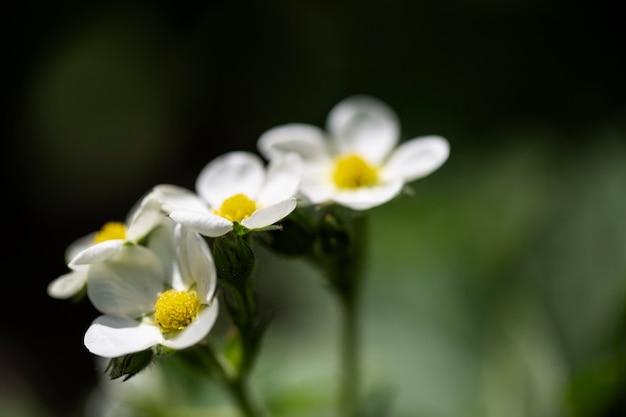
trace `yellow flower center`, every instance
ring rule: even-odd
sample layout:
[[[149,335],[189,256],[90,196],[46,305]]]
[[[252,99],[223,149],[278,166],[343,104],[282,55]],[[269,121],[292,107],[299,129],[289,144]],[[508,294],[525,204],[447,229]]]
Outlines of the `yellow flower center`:
[[[374,185],[378,180],[378,169],[369,165],[364,159],[357,155],[351,154],[339,158],[336,162],[333,174],[333,179],[337,187],[345,189],[354,189],[362,187],[366,187]]]
[[[192,322],[196,317],[200,308],[200,301],[194,292],[181,291],[170,289],[161,294],[155,304],[155,311],[154,316],[157,324],[163,333],[182,330]]]
[[[232,196],[225,200],[224,201],[219,209],[214,210],[214,213],[227,219],[233,222],[240,222],[251,215],[257,208],[256,203],[245,195],[240,193]]]
[[[95,235],[93,242],[95,244],[110,240],[117,239],[126,239],[126,232],[125,225],[120,222],[107,222]]]

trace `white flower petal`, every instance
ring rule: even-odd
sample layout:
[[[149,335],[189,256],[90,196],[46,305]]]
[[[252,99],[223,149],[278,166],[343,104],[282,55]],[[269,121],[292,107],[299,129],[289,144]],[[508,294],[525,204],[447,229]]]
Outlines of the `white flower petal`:
[[[60,276],[48,284],[47,291],[48,295],[54,298],[61,299],[66,299],[75,295],[84,288],[87,282],[87,269],[81,269],[79,270],[74,270]]]
[[[170,218],[176,222],[190,228],[190,229],[208,237],[216,237],[221,236],[229,232],[233,227],[232,222],[224,218],[211,213],[204,213],[182,209],[180,210],[175,210],[170,213]]]
[[[365,210],[380,205],[389,201],[400,193],[404,184],[402,180],[395,180],[376,187],[361,188],[354,191],[341,191],[333,196],[334,201],[344,206],[357,210]]]
[[[242,220],[241,224],[249,229],[256,229],[272,225],[289,214],[296,208],[297,202],[295,197],[294,197],[261,209],[257,210],[248,218]]]
[[[70,266],[87,265],[105,261],[117,255],[122,249],[126,241],[122,239],[113,239],[104,241],[89,247],[77,254],[69,263]]]
[[[142,351],[155,345],[163,339],[160,330],[155,326],[141,323],[135,320],[108,316],[101,316],[96,318],[88,329],[84,336],[84,344],[90,352],[101,357],[112,358],[122,356],[128,354]]]
[[[326,142],[325,133],[322,129],[312,125],[294,123],[275,127],[263,133],[257,141],[257,147],[259,151],[266,159],[271,160],[282,154],[293,152],[299,154],[305,163],[327,160],[329,157],[329,153]]]
[[[253,200],[265,179],[265,171],[263,162],[256,154],[240,151],[233,151],[215,158],[202,169],[196,180],[196,190],[199,196],[209,203],[210,208],[219,208],[224,200],[240,192]]]
[[[292,197],[297,194],[302,172],[302,161],[298,154],[290,153],[289,154],[281,155],[271,160],[268,165],[267,172],[266,181],[258,195],[257,200],[260,205],[267,206]]]
[[[332,176],[331,172],[333,167],[332,164],[321,164],[316,167],[308,167],[303,171],[303,175],[300,187],[300,192],[309,200],[314,204],[322,203],[331,200],[336,191],[336,188],[332,180]]]
[[[217,276],[212,254],[204,238],[196,232],[191,232],[186,228],[179,224],[176,228],[176,237],[178,256],[182,278],[183,289],[187,289],[195,283],[197,287],[198,296],[202,302],[208,301],[213,297],[217,282]]]
[[[168,214],[177,209],[184,209],[201,212],[205,211],[208,212],[207,202],[202,199],[193,192],[187,189],[178,186],[166,184],[162,184],[154,187],[153,190],[161,203],[163,210]]]
[[[96,234],[97,233],[93,232],[92,233],[77,239],[70,244],[67,248],[65,254],[65,261],[69,264],[76,255],[89,247],[93,245]]]
[[[163,345],[178,350],[193,346],[202,340],[209,333],[217,318],[219,309],[218,306],[218,301],[216,297],[210,305],[203,309],[196,319],[175,337],[171,339],[164,339],[159,343]]]
[[[174,239],[174,227],[178,224],[169,218],[166,218],[161,224],[150,233],[146,242],[145,241],[145,246],[153,252],[162,263],[166,276],[171,274],[176,264],[176,251]]]
[[[327,128],[337,148],[338,154],[354,153],[363,157],[371,163],[378,164],[382,162],[396,145],[399,139],[400,127],[397,115],[388,105],[377,99],[362,94],[345,99],[340,102],[330,111],[327,121]]]
[[[136,207],[131,210],[127,222],[127,228],[126,237],[128,241],[136,242],[144,237],[164,220],[165,215],[161,210],[161,204],[155,192],[153,191],[145,196]]]
[[[165,279],[163,268],[161,263],[154,253],[145,247],[137,246],[126,246],[117,256],[109,260],[91,265],[88,274],[88,296],[94,306],[100,311],[105,314],[135,318],[143,315],[152,312],[159,292],[163,290]]]
[[[425,176],[437,169],[448,159],[449,153],[449,144],[447,140],[439,136],[426,136],[413,139],[403,143],[396,148],[385,165],[381,174],[386,178],[402,178],[406,183]]]

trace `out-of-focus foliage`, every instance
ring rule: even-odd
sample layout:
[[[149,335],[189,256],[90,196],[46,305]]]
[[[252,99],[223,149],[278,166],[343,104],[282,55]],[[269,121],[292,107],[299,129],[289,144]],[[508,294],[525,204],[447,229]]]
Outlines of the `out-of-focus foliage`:
[[[626,306],[626,196],[626,145],[609,132],[597,132],[598,146],[555,159],[561,150],[535,141],[451,158],[441,173],[412,184],[412,194],[370,212],[370,254],[361,307],[365,393],[391,416],[552,416],[601,417],[615,416],[624,411],[624,310]],[[259,394],[276,416],[316,416],[332,414],[337,371],[338,310],[320,275],[299,260],[276,257],[259,249],[262,255],[257,277],[263,306],[275,310],[274,322],[270,325],[254,380]],[[163,364],[171,390],[165,402],[159,395],[154,405],[167,415],[200,416],[208,407],[218,415],[229,415],[227,402],[217,386],[176,367],[175,360]]]
[[[391,391],[393,416],[616,416],[623,411],[625,337],[624,314],[626,303],[626,148],[623,138],[612,132],[598,131],[596,145],[563,157],[562,150],[531,140],[527,143],[454,156],[440,173],[413,185],[413,194],[371,212],[371,254],[362,306],[366,372],[370,392]],[[286,278],[295,289],[302,279],[296,269]],[[333,328],[336,318],[331,308],[325,320]],[[332,352],[332,331],[324,346]],[[314,320],[304,307],[300,309],[308,320]],[[298,331],[309,328],[304,320]],[[537,131],[532,136],[539,139],[544,133]],[[276,348],[277,359],[285,356]],[[297,341],[288,348],[298,350]],[[274,356],[269,347],[266,356]]]
[[[626,251],[626,67],[623,60],[624,28],[620,15],[606,2],[570,1],[319,2],[274,0],[266,2],[218,2],[202,5],[169,2],[116,2],[95,6],[66,1],[14,4],[8,19],[5,132],[2,155],[9,185],[4,205],[10,228],[7,272],[7,280],[15,284],[1,309],[9,324],[0,340],[0,416],[91,417],[104,409],[119,417],[210,415],[235,416],[224,392],[169,360],[127,381],[102,382],[104,372],[82,345],[82,335],[96,314],[87,304],[73,305],[46,297],[46,284],[66,270],[62,254],[72,240],[110,220],[122,220],[131,203],[158,182],[191,187],[201,167],[223,152],[239,149],[254,151],[256,138],[268,128],[290,122],[321,124],[331,105],[354,93],[374,94],[399,112],[404,138],[437,133],[451,141],[450,159],[439,171],[411,185],[413,193],[369,212],[370,257],[360,306],[365,390],[375,417],[609,417],[625,415]],[[337,371],[338,311],[320,276],[297,259],[279,259],[259,248],[260,307],[274,312],[254,375],[255,388],[276,416],[313,417],[332,414]],[[124,410],[108,397],[110,391],[132,396],[142,404]],[[16,307],[13,294],[25,303]]]

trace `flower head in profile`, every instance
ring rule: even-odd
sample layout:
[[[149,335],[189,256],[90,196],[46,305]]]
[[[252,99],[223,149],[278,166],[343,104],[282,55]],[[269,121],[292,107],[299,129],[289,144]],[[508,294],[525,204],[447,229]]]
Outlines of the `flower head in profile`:
[[[89,269],[88,296],[95,307],[104,314],[94,320],[84,336],[84,342],[89,351],[98,356],[112,358],[143,351],[160,345],[175,350],[181,350],[196,344],[206,336],[214,325],[218,312],[218,302],[215,296],[217,278],[214,262],[206,241],[198,233],[187,231],[181,224],[160,229],[155,232],[172,234],[173,244],[162,248],[171,248],[170,254],[165,250],[157,252],[140,245],[124,246],[113,258],[91,265]],[[161,257],[171,257],[174,262],[162,262]],[[170,270],[163,265],[173,265]]]
[[[241,232],[269,228],[294,210],[301,172],[301,161],[297,154],[290,153],[284,154],[270,162],[266,168],[261,158],[253,153],[238,151],[234,151],[218,157],[207,164],[196,179],[196,193],[174,185],[158,185],[154,189],[162,202],[164,209],[175,222],[182,224],[208,237],[217,237],[225,234],[236,228]]]
[[[99,231],[90,233],[77,239],[68,246],[65,255],[65,259],[70,271],[56,278],[48,285],[47,292],[53,298],[65,299],[80,294],[87,283],[87,273],[90,265],[113,257],[127,244],[137,244],[156,228],[163,224],[167,218],[160,209],[160,205],[154,193],[149,193],[138,201],[129,212],[125,222],[107,222]]]
[[[447,160],[449,153],[449,142],[441,136],[416,137],[400,144],[400,126],[397,115],[388,105],[373,97],[358,94],[339,102],[329,113],[326,123],[326,131],[309,124],[294,123],[277,126],[263,133],[258,141],[259,152],[270,161],[281,155],[294,152],[300,155],[303,161],[303,174],[299,192],[313,204],[333,202],[357,210],[364,210],[383,204],[398,195],[407,183],[426,176],[438,168]]]

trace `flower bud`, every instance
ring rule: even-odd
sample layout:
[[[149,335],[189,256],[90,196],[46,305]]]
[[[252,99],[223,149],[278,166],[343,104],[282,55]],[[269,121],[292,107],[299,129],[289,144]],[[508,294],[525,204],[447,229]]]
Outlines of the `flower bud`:
[[[216,238],[213,247],[213,253],[218,279],[222,284],[242,290],[246,288],[253,271],[255,263],[255,258],[253,252],[245,238],[234,233],[230,233]]]

